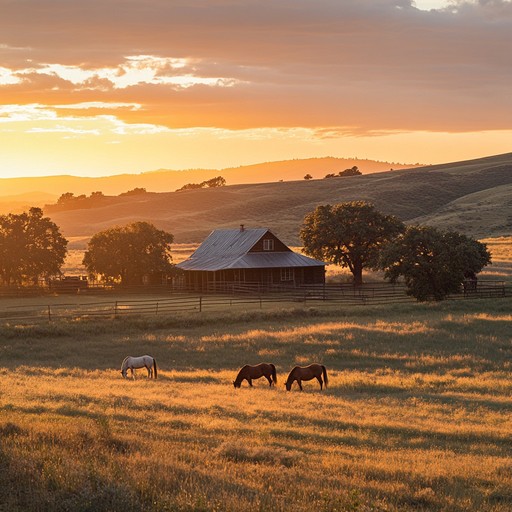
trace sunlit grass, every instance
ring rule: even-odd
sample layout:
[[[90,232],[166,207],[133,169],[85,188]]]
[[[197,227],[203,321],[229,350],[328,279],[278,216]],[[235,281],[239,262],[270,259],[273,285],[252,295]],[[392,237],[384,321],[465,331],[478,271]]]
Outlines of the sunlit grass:
[[[15,337],[2,330],[0,346],[0,503],[8,510],[152,510],[205,511],[221,510],[332,511],[509,511],[512,505],[512,470],[510,440],[512,433],[511,378],[510,299],[431,305],[422,304],[342,310],[324,315],[312,312],[240,314],[185,317],[171,325],[145,321],[71,323],[36,331],[20,331]],[[304,382],[304,392],[284,390],[285,376],[294,364],[317,361],[328,366],[329,387],[320,393],[317,381]],[[261,380],[234,390],[232,382],[240,366],[265,360],[276,363],[279,383],[274,389]],[[153,354],[159,363],[159,380],[147,380],[140,369],[135,380],[122,380],[119,368],[124,355]]]

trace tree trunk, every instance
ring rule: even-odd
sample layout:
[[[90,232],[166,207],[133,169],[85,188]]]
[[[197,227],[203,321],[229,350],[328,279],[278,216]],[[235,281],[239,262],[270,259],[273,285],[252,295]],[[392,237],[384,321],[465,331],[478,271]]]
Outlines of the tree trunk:
[[[352,270],[353,276],[353,282],[354,286],[360,286],[364,283],[363,282],[362,276],[363,266],[361,262],[356,262],[353,267],[353,272]]]

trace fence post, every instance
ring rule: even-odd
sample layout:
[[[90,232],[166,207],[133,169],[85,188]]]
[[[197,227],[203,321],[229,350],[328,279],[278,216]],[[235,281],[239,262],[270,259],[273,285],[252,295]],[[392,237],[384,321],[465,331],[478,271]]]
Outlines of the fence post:
[[[158,310],[159,304],[157,300],[156,304],[156,308],[155,315],[158,315]]]
[[[199,311],[202,312],[202,296],[200,296],[199,299]]]
[[[48,307],[48,319],[50,323],[52,321],[51,312],[51,308],[49,304]]]
[[[259,297],[260,309],[262,309],[262,299],[261,294]]]
[[[114,317],[117,318],[117,311],[118,307],[118,303],[116,300],[114,307]]]

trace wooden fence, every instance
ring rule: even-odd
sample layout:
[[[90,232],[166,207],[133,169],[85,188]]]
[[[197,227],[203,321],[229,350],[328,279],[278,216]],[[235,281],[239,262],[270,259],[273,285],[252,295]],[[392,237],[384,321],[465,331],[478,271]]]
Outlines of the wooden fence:
[[[67,319],[104,318],[116,318],[124,316],[146,316],[169,315],[182,312],[200,312],[238,308],[253,309],[263,308],[277,303],[285,307],[291,307],[295,305],[326,307],[357,306],[414,302],[415,299],[407,295],[403,285],[391,285],[387,283],[376,283],[355,287],[351,285],[324,285],[299,288],[281,288],[258,293],[249,287],[241,288],[230,293],[197,295],[186,293],[169,293],[158,298],[130,300],[127,294],[128,299],[90,302],[81,299],[76,302],[46,304],[36,303],[0,308],[0,324],[36,323],[43,321],[48,322]],[[481,282],[475,290],[450,296],[451,300],[470,298],[498,298],[512,295],[512,290],[500,282]]]

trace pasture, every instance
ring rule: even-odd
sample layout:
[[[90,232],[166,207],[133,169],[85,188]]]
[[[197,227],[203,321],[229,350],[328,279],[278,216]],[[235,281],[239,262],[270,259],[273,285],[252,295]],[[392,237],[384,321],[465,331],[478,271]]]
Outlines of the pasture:
[[[65,322],[0,328],[0,510],[19,511],[313,511],[509,511],[512,506],[512,383],[511,298],[424,304],[340,308],[326,311],[311,308],[246,312],[211,312],[170,317]],[[304,365],[317,361],[327,366],[329,386],[320,392],[317,380],[303,382],[304,392],[284,390],[287,373],[294,365]],[[264,378],[235,390],[232,383],[241,366],[264,361],[276,364],[278,385],[270,387]],[[145,370],[136,370],[137,380],[122,380],[119,366],[126,355],[153,354],[158,363],[158,380],[147,380]]]

